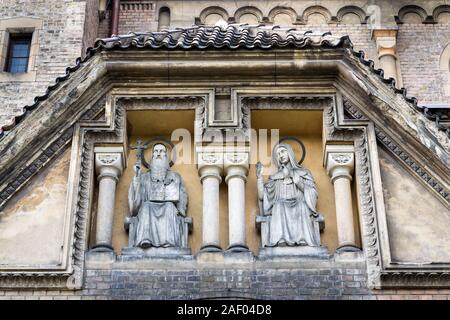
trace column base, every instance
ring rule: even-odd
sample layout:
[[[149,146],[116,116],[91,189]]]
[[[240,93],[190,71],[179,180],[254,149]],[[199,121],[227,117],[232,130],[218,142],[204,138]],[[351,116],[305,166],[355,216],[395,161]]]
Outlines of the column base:
[[[338,253],[345,252],[360,252],[361,250],[362,249],[353,244],[344,244],[340,246],[336,249],[337,254]]]
[[[86,268],[99,269],[106,269],[110,268],[113,263],[116,262],[116,254],[112,251],[98,251],[90,250],[85,253],[85,264]]]
[[[222,252],[223,250],[219,245],[215,244],[205,244],[200,248],[200,252]]]
[[[90,251],[95,252],[114,252],[114,251],[113,247],[109,244],[100,244],[102,243],[94,245]]]
[[[229,246],[226,250],[228,252],[248,252],[249,250],[249,249],[246,245],[241,243],[236,243],[238,244],[233,244]]]

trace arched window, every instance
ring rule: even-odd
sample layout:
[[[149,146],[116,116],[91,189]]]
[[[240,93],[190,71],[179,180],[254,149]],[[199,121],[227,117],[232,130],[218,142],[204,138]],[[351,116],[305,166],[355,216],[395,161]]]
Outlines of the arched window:
[[[170,24],[170,18],[171,20],[170,13],[170,9],[167,7],[163,7],[159,9],[158,24],[158,31],[169,28]]]
[[[444,78],[444,82],[446,80],[443,84],[444,93],[446,96],[450,96],[450,42],[444,49],[440,57],[439,66],[440,71],[441,71]]]

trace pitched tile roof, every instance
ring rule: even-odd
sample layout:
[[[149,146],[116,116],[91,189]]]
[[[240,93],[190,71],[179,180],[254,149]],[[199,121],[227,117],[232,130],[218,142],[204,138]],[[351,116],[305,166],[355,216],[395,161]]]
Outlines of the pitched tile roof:
[[[56,89],[93,56],[98,52],[105,50],[125,50],[129,48],[161,49],[186,50],[199,49],[197,50],[220,49],[230,50],[247,49],[298,48],[347,48],[365,65],[373,72],[397,94],[401,94],[412,107],[421,112],[429,119],[435,122],[439,129],[446,132],[450,138],[450,127],[444,124],[450,119],[450,111],[449,107],[435,108],[428,108],[424,106],[418,106],[416,97],[408,97],[405,88],[397,89],[393,78],[384,79],[384,70],[374,68],[374,61],[365,59],[364,51],[355,52],[348,36],[338,37],[332,36],[330,32],[325,33],[303,32],[290,28],[284,28],[277,26],[253,25],[244,25],[215,26],[214,27],[198,26],[187,28],[180,28],[158,32],[136,32],[97,40],[94,46],[87,49],[85,58],[76,58],[75,66],[66,68],[65,75],[56,78],[55,83],[47,88],[45,95],[34,97],[34,104],[25,106],[24,113],[15,117],[13,124],[0,128],[0,141],[5,133],[19,123]]]

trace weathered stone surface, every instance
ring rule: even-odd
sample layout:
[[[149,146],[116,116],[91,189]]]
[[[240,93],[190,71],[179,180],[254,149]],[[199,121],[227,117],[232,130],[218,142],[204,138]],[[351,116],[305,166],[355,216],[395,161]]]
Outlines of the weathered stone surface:
[[[43,265],[56,266],[63,264],[62,257],[62,248],[64,244],[65,208],[67,188],[67,181],[70,158],[70,149],[64,152],[49,168],[35,177],[27,187],[16,195],[0,214],[0,269],[6,268],[26,266],[35,268]]]
[[[389,154],[383,148],[379,148],[380,165],[386,209],[388,229],[390,237],[391,254],[393,261],[399,263],[412,262],[422,264],[445,262],[450,262],[450,238],[448,230],[450,229],[450,217],[448,208],[436,198],[423,186],[419,183]]]

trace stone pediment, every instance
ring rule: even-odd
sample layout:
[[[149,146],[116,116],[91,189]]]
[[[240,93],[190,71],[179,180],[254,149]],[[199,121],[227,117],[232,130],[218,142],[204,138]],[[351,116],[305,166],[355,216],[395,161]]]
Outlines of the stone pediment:
[[[372,61],[365,61],[363,52],[354,52],[348,37],[334,37],[329,34],[299,33],[291,29],[260,27],[230,26],[225,29],[200,27],[163,32],[131,34],[97,41],[95,47],[88,50],[85,58],[76,60],[76,66],[68,68],[65,76],[59,77],[43,96],[35,98],[35,104],[24,107],[25,113],[16,118],[15,125],[3,129],[0,141],[0,211],[15,194],[72,143],[73,174],[78,177],[69,184],[74,193],[68,211],[72,220],[70,242],[74,242],[67,269],[55,276],[69,278],[74,288],[80,286],[88,224],[93,164],[93,147],[97,144],[126,145],[125,111],[118,101],[122,98],[149,96],[158,97],[158,90],[165,97],[207,96],[206,88],[226,87],[237,88],[241,86],[255,85],[265,89],[259,92],[244,92],[247,98],[270,97],[272,104],[297,96],[314,99],[326,96],[334,105],[325,111],[330,119],[327,135],[330,140],[344,140],[347,133],[371,127],[376,135],[360,142],[365,145],[370,138],[377,139],[409,166],[417,179],[425,183],[448,207],[449,191],[450,145],[447,128],[435,123],[436,115],[417,105],[417,99],[406,97],[406,90],[395,88],[394,79],[383,79],[383,70],[374,70]],[[366,247],[374,272],[373,286],[380,286],[381,262],[376,223],[371,218],[374,213],[367,207],[367,231]],[[14,271],[3,275],[7,278],[15,273],[32,275],[40,273],[38,269],[30,271]],[[448,269],[439,264],[438,274],[448,276]],[[206,91],[201,94],[190,93],[190,86],[193,92]]]

